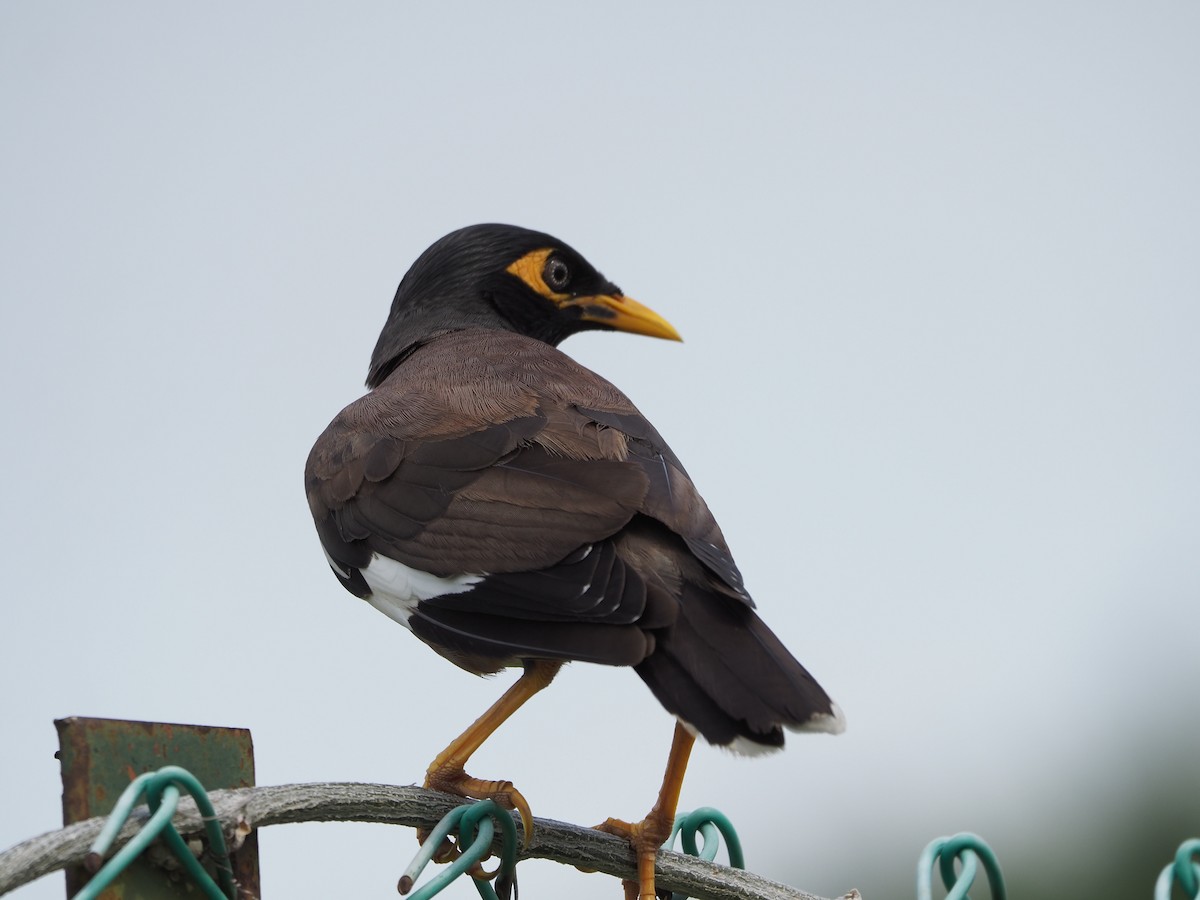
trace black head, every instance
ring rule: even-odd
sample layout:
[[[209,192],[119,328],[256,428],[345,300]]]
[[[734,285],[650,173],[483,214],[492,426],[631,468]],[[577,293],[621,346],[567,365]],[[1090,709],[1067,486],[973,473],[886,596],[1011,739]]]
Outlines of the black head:
[[[438,334],[474,327],[510,330],[556,345],[571,334],[590,329],[621,330],[676,340],[680,337],[673,327],[650,309],[625,296],[570,246],[546,234],[508,225],[486,224],[463,228],[438,240],[419,257],[401,281],[373,354],[367,384],[375,388],[410,351]]]

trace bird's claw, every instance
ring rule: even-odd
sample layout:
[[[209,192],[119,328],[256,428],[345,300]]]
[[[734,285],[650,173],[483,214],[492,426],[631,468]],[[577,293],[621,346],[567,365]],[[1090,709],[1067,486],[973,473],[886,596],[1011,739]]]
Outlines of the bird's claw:
[[[533,817],[529,804],[511,781],[490,781],[473,778],[460,769],[449,769],[428,771],[424,784],[426,788],[478,800],[490,799],[505,809],[517,811],[521,819],[523,834],[522,848],[528,848],[532,840],[534,829]]]
[[[600,824],[593,827],[592,829],[626,839],[631,839],[634,831],[634,827],[631,823],[618,819],[610,817]]]
[[[533,816],[528,803],[520,792],[509,782],[505,782],[508,786],[508,803],[497,801],[506,808],[516,810],[521,818],[523,835],[522,848],[527,850],[533,838],[534,828]]]
[[[640,822],[633,823],[610,817],[593,829],[625,839],[631,844],[638,861],[638,880],[622,879],[627,900],[653,900],[659,896],[669,896],[669,891],[655,889],[654,870],[658,851],[670,834],[671,824],[656,809]]]
[[[445,864],[455,861],[461,855],[461,851],[450,837],[446,835],[441,841],[431,857],[432,861],[439,864]],[[430,829],[418,828],[417,833],[418,844],[423,846],[430,836]]]

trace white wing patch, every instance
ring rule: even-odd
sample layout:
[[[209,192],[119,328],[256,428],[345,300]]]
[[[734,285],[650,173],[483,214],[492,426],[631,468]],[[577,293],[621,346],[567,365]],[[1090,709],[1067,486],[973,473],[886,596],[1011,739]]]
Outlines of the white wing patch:
[[[441,577],[411,568],[395,560],[374,553],[368,566],[360,571],[371,590],[371,594],[367,599],[370,604],[396,622],[409,627],[408,621],[418,602],[441,596],[466,592],[483,579],[486,575],[464,575]]]

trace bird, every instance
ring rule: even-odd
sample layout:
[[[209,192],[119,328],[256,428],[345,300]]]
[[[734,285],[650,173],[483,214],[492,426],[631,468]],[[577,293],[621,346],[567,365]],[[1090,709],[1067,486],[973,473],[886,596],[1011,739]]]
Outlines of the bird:
[[[519,813],[527,844],[534,830],[530,805],[511,781],[475,779],[464,771],[470,757],[521,705],[547,686],[568,661],[631,667],[676,722],[662,787],[649,813],[637,823],[613,818],[596,827],[629,840],[637,860],[637,882],[626,881],[627,895],[655,898],[655,857],[670,831],[695,738],[748,756],[782,748],[785,730],[838,733],[845,727],[841,710],[759,617],[719,526],[675,453],[623,392],[558,349],[565,338],[587,330],[620,331],[674,341],[683,340],[667,319],[626,295],[572,247],[549,234],[505,224],[481,224],[455,230],[430,245],[403,276],[370,359],[365,394],[340,411],[313,445],[304,471],[308,502],[329,567],[345,589],[402,625],[448,661],[479,676],[519,667],[522,674],[492,707],[441,752],[427,768],[424,787],[473,799],[489,799]],[[713,440],[731,449],[742,441],[735,422],[712,422]]]

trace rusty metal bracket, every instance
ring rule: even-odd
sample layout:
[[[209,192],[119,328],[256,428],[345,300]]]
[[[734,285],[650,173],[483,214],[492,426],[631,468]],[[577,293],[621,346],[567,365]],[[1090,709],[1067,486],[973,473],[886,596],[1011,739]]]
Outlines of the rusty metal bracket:
[[[253,748],[250,732],[245,729],[75,717],[55,720],[59,736],[65,825],[109,814],[121,793],[138,776],[169,764],[182,766],[194,774],[208,790],[254,786]],[[170,853],[153,845],[99,896],[104,900],[195,900],[186,874]],[[252,831],[230,856],[240,899],[257,900],[260,894],[257,837]],[[67,868],[67,897],[75,895],[91,876],[82,865]],[[201,861],[206,857],[202,846]]]

